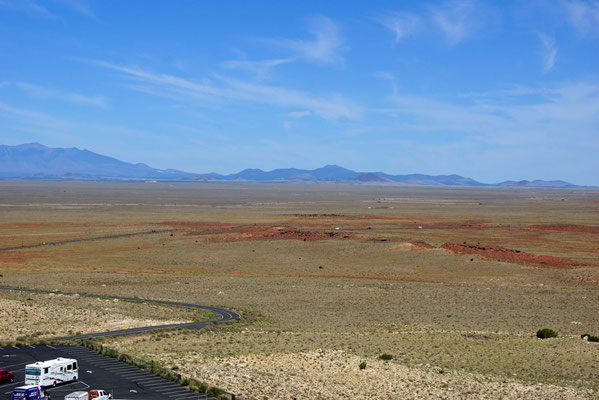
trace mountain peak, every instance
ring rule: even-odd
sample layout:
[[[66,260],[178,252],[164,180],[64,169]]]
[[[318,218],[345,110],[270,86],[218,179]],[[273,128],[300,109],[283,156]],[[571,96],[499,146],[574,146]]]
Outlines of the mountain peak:
[[[542,188],[575,188],[580,187],[563,181],[524,180],[519,182],[508,181],[493,185],[485,184],[457,174],[433,176],[424,174],[392,175],[381,172],[357,172],[334,164],[330,164],[311,170],[292,168],[275,169],[270,171],[264,171],[260,169],[246,169],[238,173],[228,175],[212,174],[194,174],[171,169],[162,170],[153,168],[143,163],[132,164],[86,150],[75,148],[50,148],[38,143],[28,143],[16,146],[0,145],[0,179],[55,179],[118,180],[147,180],[213,182],[240,181],[257,182],[375,184],[413,186],[477,187],[487,186],[504,187]]]

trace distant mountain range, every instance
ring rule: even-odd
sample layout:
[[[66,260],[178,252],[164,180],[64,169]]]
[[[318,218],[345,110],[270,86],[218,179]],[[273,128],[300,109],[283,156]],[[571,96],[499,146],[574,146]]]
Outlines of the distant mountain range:
[[[0,179],[66,180],[123,181],[139,180],[212,182],[330,183],[415,186],[508,187],[533,188],[582,188],[564,181],[547,181],[539,180],[507,181],[496,184],[487,184],[457,175],[444,175],[434,176],[422,174],[393,175],[382,172],[357,172],[335,165],[329,165],[312,170],[307,170],[292,168],[263,171],[259,169],[247,169],[234,174],[224,175],[214,173],[202,174],[190,173],[172,169],[156,169],[142,163],[132,164],[121,161],[114,158],[75,148],[49,148],[38,143],[32,143],[14,146],[0,145]]]

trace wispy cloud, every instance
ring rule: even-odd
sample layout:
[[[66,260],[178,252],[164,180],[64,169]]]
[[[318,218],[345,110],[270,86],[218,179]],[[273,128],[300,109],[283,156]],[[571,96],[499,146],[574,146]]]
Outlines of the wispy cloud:
[[[461,42],[477,30],[480,20],[481,9],[475,1],[451,1],[439,6],[432,6],[429,8],[432,19],[443,34],[447,42],[451,45],[455,45]]]
[[[24,91],[33,97],[43,99],[55,99],[72,103],[105,107],[106,103],[105,98],[101,96],[88,96],[77,93],[73,93],[34,84],[22,82],[0,82],[0,87],[13,86]]]
[[[488,24],[495,16],[493,11],[490,7],[475,0],[452,0],[439,3],[431,4],[416,12],[391,11],[374,19],[394,33],[396,42],[400,42],[409,36],[423,35],[435,32],[443,37],[446,43],[452,46],[460,43],[469,38]]]
[[[272,59],[256,61],[244,60],[239,60],[227,61],[221,64],[225,69],[235,69],[245,71],[258,78],[264,78],[268,76],[273,68],[285,64],[292,62],[294,58],[280,58],[278,59]]]
[[[599,35],[599,1],[591,1],[573,0],[569,1],[565,0],[561,2],[565,8],[570,23],[583,35]]]
[[[319,15],[310,19],[308,30],[314,38],[310,39],[267,39],[265,42],[278,47],[284,48],[291,52],[291,57],[301,59],[312,62],[326,64],[333,64],[343,62],[344,58],[341,53],[346,49],[338,25],[331,19],[327,17]]]
[[[539,39],[541,42],[543,49],[542,56],[543,54],[543,73],[547,73],[554,67],[556,59],[557,53],[557,49],[555,43],[555,39],[541,32],[537,33]]]
[[[383,71],[379,71],[374,74],[374,77],[388,81],[391,86],[392,92],[394,96],[397,95],[398,91],[398,86],[396,77],[392,74],[388,72]]]
[[[96,18],[95,14],[89,3],[83,0],[53,0],[71,9],[78,13],[90,18]]]
[[[201,83],[172,75],[152,72],[136,67],[125,67],[98,60],[87,61],[98,66],[123,73],[125,78],[133,80],[137,84],[129,86],[132,90],[137,90],[150,94],[177,99],[189,98],[189,97],[208,101],[239,100],[272,105],[280,107],[289,107],[306,109],[323,118],[331,120],[344,119],[358,119],[362,112],[361,107],[339,94],[315,95],[302,91],[275,86],[259,84],[240,80],[219,75],[214,76],[213,81],[206,79]]]
[[[0,0],[0,7],[3,7],[40,16],[45,18],[49,18],[53,19],[58,17],[55,15],[46,8],[36,2],[32,0]]]
[[[396,42],[399,42],[406,37],[418,33],[422,23],[421,18],[417,15],[412,13],[391,11],[383,15],[378,16],[375,19],[394,33]]]
[[[596,136],[596,127],[599,122],[599,86],[588,82],[583,82],[552,88],[517,88],[512,91],[508,90],[471,95],[469,99],[463,97],[459,99],[401,94],[392,98],[395,108],[381,111],[399,118],[412,130],[423,132],[458,132],[481,138],[490,143],[518,146],[527,143],[542,143],[551,137],[553,141],[567,142],[575,138],[571,135],[590,138]],[[577,132],[567,136],[563,132]]]
[[[48,2],[44,5],[42,5],[43,2],[32,0],[0,0],[0,7],[3,7],[30,14],[39,16],[44,18],[55,19],[59,18],[56,13],[51,11],[45,6]],[[96,18],[95,14],[89,4],[84,0],[52,0],[56,3],[90,18]]]
[[[287,115],[292,118],[301,118],[306,117],[312,115],[312,112],[308,111],[292,111],[294,112],[289,112]]]

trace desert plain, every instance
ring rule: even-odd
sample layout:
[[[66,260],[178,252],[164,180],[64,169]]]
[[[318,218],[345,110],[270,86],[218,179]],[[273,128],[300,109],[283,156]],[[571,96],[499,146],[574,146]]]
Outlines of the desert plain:
[[[64,334],[191,320],[191,309],[112,301],[62,294],[72,292],[170,300],[230,308],[244,315],[238,323],[213,325],[201,331],[178,330],[107,339],[102,344],[158,363],[247,399],[300,399],[508,398],[599,399],[599,343],[580,338],[585,333],[599,337],[599,191],[474,188],[435,188],[327,185],[137,182],[62,182],[0,181],[0,285],[51,290],[54,294],[34,294],[0,290],[0,343],[26,342]],[[538,339],[535,332],[548,327],[559,333],[557,338]]]

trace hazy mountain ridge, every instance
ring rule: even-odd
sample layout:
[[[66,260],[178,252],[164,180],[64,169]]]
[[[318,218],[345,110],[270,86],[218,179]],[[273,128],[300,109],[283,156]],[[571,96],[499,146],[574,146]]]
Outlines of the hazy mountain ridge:
[[[581,186],[558,180],[552,181],[535,180],[507,181],[496,184],[488,184],[455,174],[434,176],[422,174],[393,175],[382,172],[358,172],[335,165],[328,165],[312,170],[287,168],[265,171],[258,169],[246,169],[235,174],[223,175],[216,173],[208,173],[202,174],[185,172],[173,169],[162,170],[153,168],[143,163],[133,164],[124,162],[117,159],[77,148],[49,148],[38,143],[31,143],[14,146],[0,145],[0,179],[78,180],[156,180],[214,182],[258,182],[305,183],[331,183],[417,186],[462,186],[466,187],[477,186],[539,188],[580,188]]]

